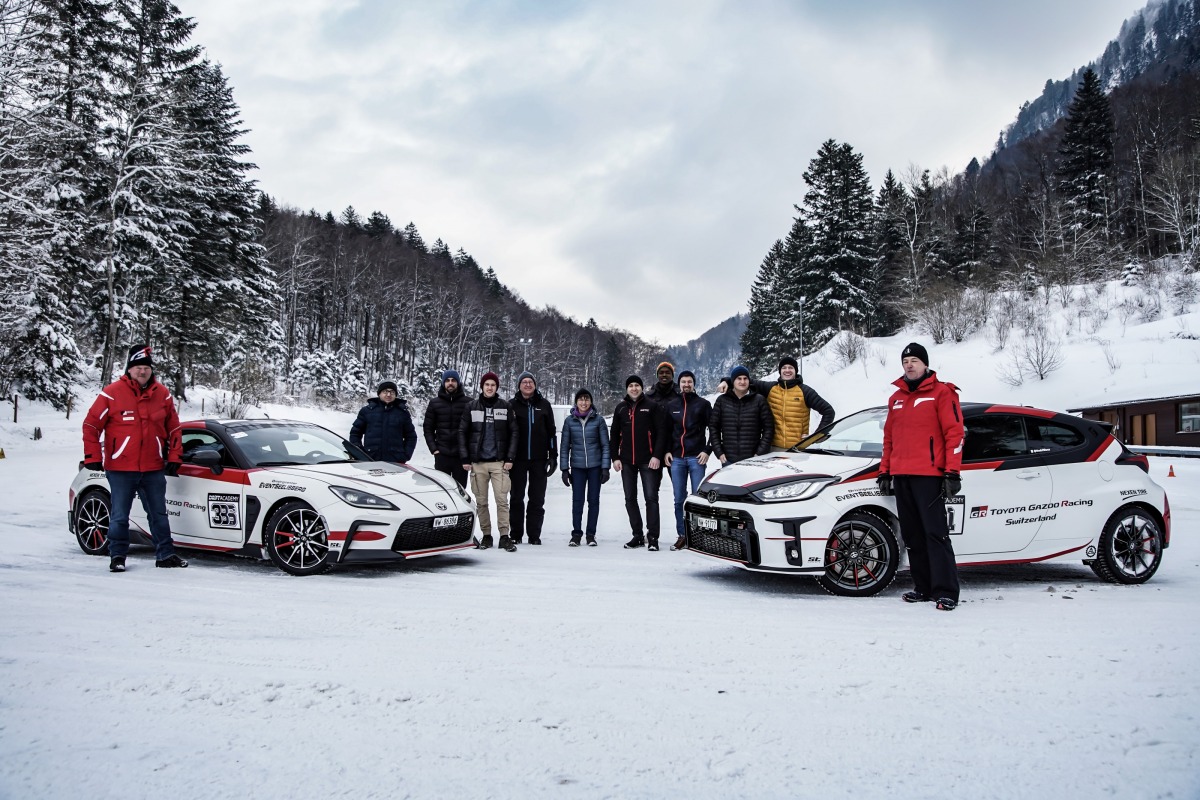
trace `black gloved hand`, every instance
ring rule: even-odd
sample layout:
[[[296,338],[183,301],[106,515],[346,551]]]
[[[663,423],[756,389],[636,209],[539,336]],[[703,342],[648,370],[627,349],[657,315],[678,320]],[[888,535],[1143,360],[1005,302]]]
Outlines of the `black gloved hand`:
[[[165,469],[166,475],[173,477],[178,476],[181,465],[182,464],[178,462],[167,462]]]
[[[949,472],[945,474],[943,481],[942,490],[943,498],[948,500],[958,495],[961,491],[962,485],[960,474],[955,472]]]
[[[606,468],[601,470],[601,484],[607,483],[610,477],[610,470]]]
[[[571,470],[564,470],[561,474],[562,481],[563,485],[569,487],[572,485],[571,480]]]
[[[551,450],[548,455],[548,461],[546,469],[546,473],[547,477],[553,475],[557,468],[558,461],[559,459],[557,451]]]
[[[95,461],[97,462],[87,462],[83,465],[86,470],[93,471],[104,471],[103,462]]]
[[[891,474],[881,473],[877,478],[877,485],[881,495],[886,496],[893,496],[894,494]]]

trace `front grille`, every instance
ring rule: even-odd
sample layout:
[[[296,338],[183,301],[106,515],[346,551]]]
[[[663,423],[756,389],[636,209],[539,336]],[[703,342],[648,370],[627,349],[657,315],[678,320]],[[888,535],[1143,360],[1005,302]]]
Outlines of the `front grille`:
[[[752,564],[759,563],[758,543],[751,517],[743,511],[691,504],[685,506],[688,548],[709,554]],[[717,530],[697,528],[692,522],[693,515],[716,520],[718,525]]]
[[[391,549],[396,552],[424,550],[460,544],[471,538],[474,524],[474,515],[470,513],[459,513],[456,526],[434,529],[432,517],[410,519],[402,523]]]

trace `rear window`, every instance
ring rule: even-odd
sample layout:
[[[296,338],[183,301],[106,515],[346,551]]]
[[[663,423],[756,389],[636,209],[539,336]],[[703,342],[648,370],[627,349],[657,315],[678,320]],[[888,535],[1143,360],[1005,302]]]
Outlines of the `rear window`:
[[[986,414],[966,420],[963,461],[982,461],[1029,454],[1022,417],[1003,414]]]
[[[1026,420],[1029,431],[1029,446],[1032,453],[1054,452],[1072,449],[1085,443],[1085,437],[1079,430],[1062,424],[1030,418]]]

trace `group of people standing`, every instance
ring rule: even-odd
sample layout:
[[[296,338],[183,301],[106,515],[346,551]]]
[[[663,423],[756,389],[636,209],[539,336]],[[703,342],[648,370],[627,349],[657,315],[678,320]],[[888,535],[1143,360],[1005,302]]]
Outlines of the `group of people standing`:
[[[541,545],[547,480],[557,470],[573,494],[570,546],[595,546],[601,486],[610,479],[610,470],[619,472],[632,536],[624,548],[658,551],[661,529],[659,495],[664,469],[669,471],[673,489],[676,535],[672,550],[686,548],[683,504],[690,491],[698,491],[711,456],[724,465],[776,450],[788,450],[808,435],[811,410],[821,414],[820,427],[834,420],[834,408],[801,380],[796,360],[788,356],[780,361],[780,378],[775,381],[752,381],[746,367],[734,367],[713,405],[697,392],[695,373],[685,369],[676,377],[674,364],[664,361],[656,368],[656,382],[647,390],[638,374],[625,379],[625,394],[613,411],[611,425],[606,425],[588,388],[580,388],[558,436],[550,403],[538,392],[536,377],[528,371],[518,376],[516,393],[508,401],[499,396],[499,377],[491,371],[481,376],[479,397],[468,397],[457,370],[445,370],[437,397],[430,402],[423,421],[424,436],[437,468],[473,490],[481,535],[479,548],[493,547],[489,486],[496,508],[497,547],[513,552],[525,537],[530,545]],[[396,399],[394,383],[384,382],[352,426],[350,440],[381,460],[406,462],[412,456],[417,436],[405,405]]]

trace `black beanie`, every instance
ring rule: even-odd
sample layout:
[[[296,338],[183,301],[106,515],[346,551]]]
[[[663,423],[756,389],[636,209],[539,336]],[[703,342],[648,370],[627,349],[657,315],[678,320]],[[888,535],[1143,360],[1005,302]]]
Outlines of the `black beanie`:
[[[589,400],[593,399],[590,391],[586,388],[581,388],[575,393],[574,400],[577,403],[580,398],[586,396]]]
[[[779,362],[778,369],[781,370],[783,366],[790,365],[799,372],[799,365],[796,359],[791,356],[782,357]]]
[[[907,345],[903,350],[901,356],[902,360],[907,357],[916,357],[922,361],[928,369],[929,363],[929,358],[926,348],[918,343],[914,342]]]
[[[644,389],[644,384],[640,376],[636,375],[630,375],[625,381],[624,386],[627,387],[631,384],[635,383]]]
[[[684,370],[678,374],[678,380],[681,381],[686,377],[691,377],[694,383],[696,379],[694,372],[690,370]]]
[[[133,345],[130,349],[127,361],[126,370],[135,366],[146,366],[153,367],[152,358],[152,348],[146,344]]]
[[[377,395],[382,394],[382,392],[389,389],[398,394],[398,387],[393,381],[385,381],[380,383],[377,389]]]

